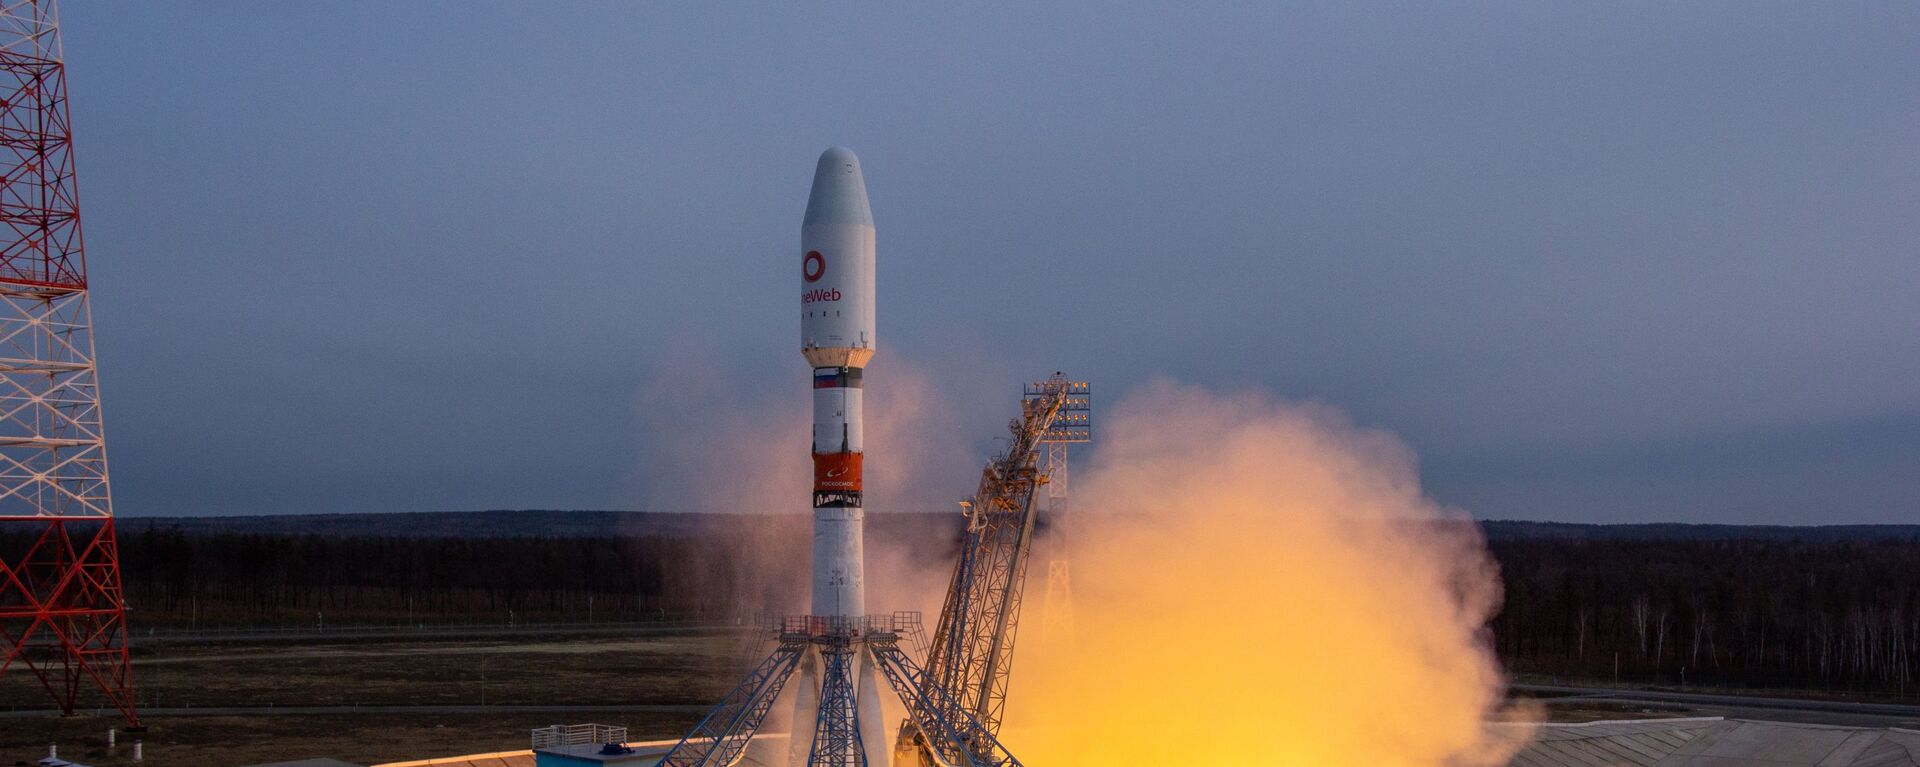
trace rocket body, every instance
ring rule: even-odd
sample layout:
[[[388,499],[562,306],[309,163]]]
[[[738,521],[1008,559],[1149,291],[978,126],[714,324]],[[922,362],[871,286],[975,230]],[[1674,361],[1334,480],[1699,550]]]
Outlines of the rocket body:
[[[863,559],[863,370],[875,351],[875,231],[858,158],[849,150],[834,147],[819,158],[802,228],[801,303],[802,352],[813,369],[813,524],[811,614],[822,617],[852,617],[865,615]]]

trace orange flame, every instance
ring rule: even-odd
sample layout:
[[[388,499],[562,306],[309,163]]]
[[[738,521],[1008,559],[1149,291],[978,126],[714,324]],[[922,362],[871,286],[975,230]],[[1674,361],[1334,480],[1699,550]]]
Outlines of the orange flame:
[[[1059,767],[1137,763],[1383,767],[1454,767],[1503,764],[1516,744],[1488,734],[1483,721],[1501,714],[1503,677],[1480,632],[1500,598],[1495,568],[1474,526],[1421,495],[1413,454],[1391,434],[1355,427],[1331,407],[1289,404],[1255,393],[1222,395],[1160,381],[1119,403],[1106,418],[1093,464],[1075,476],[1071,548],[1077,642],[1039,641],[1037,630],[1020,650],[1004,739],[1026,763]]]

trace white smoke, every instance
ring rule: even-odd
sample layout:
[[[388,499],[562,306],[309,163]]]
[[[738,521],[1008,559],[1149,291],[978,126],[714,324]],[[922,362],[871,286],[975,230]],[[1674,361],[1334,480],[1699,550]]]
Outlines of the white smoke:
[[[1495,567],[1471,522],[1422,496],[1411,450],[1385,431],[1357,428],[1332,407],[1290,403],[1253,391],[1225,395],[1160,380],[1125,398],[1105,414],[1094,462],[1076,477],[1072,562],[1078,644],[1026,643],[1018,660],[1007,741],[1025,761],[1059,766],[1146,763],[1368,767],[1442,767],[1503,764],[1514,744],[1487,735],[1484,720],[1503,711],[1503,677],[1481,630],[1501,598]]]

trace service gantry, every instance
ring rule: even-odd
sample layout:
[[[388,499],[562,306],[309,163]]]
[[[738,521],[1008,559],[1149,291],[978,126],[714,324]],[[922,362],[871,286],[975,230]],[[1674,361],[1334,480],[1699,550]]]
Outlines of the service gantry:
[[[1037,504],[1038,488],[1060,482],[1064,490],[1067,444],[1091,441],[1090,385],[1057,374],[1023,388],[1022,418],[1011,423],[1008,450],[986,466],[973,499],[962,506],[968,524],[925,667],[931,683],[940,689],[947,709],[928,712],[911,709],[896,741],[895,762],[908,767],[962,764],[980,754],[968,751],[968,742],[936,737],[921,722],[970,720],[978,723],[980,742],[996,741],[1004,717],[1028,563],[1035,537],[1039,511]],[[1064,493],[1056,501],[1064,510]]]

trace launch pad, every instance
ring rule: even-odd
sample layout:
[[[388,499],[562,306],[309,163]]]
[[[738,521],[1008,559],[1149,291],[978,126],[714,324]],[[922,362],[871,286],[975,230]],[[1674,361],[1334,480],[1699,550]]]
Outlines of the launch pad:
[[[932,641],[924,640],[919,612],[866,613],[864,555],[864,370],[877,351],[875,230],[859,159],[847,149],[831,148],[818,159],[801,231],[801,349],[813,372],[811,614],[784,618],[767,628],[774,648],[658,763],[664,767],[731,767],[740,761],[796,673],[793,726],[787,763],[793,767],[1002,767],[1021,764],[997,738],[1004,713],[1029,554],[1036,532],[1038,490],[1059,478],[1049,493],[1051,512],[1065,509],[1066,446],[1091,440],[1089,386],[1060,374],[1022,388],[1019,417],[1010,423],[1007,451],[987,462],[974,495],[961,504],[967,527]],[[903,702],[907,714],[889,748],[878,678]],[[1064,600],[1065,561],[1049,563],[1051,601]]]
[[[845,767],[894,764],[903,767],[1002,767],[1021,764],[997,737],[1004,713],[1029,551],[1035,536],[1037,491],[1050,480],[1040,461],[1041,450],[1055,440],[1085,442],[1089,437],[1089,387],[1059,375],[1027,387],[1021,402],[1022,417],[1011,423],[1009,449],[986,464],[975,496],[962,504],[968,526],[934,636],[925,638],[919,612],[855,616],[790,616],[766,626],[775,647],[659,764],[674,767],[724,767],[739,762],[794,674],[800,674],[788,764]],[[888,753],[875,676],[882,678],[908,711]]]
[[[903,729],[903,744],[915,749],[935,747],[964,754],[962,764],[1003,766],[1020,764],[987,727],[964,711],[902,645],[924,643],[920,614],[914,611],[851,618],[796,616],[781,619],[774,635],[776,647],[696,727],[659,761],[662,767],[734,764],[741,758],[794,673],[807,677],[817,657],[819,702],[808,707],[808,685],[800,692],[800,709],[819,712],[810,728],[796,721],[791,745],[794,761],[809,765],[863,765],[888,762],[884,752],[874,753],[872,746],[885,748],[875,687],[856,684],[855,677],[870,681],[875,671],[910,711],[911,736]],[[869,672],[856,675],[856,663]]]
[[[776,647],[711,712],[658,763],[663,767],[688,767],[736,764],[793,675],[819,657],[818,714],[811,729],[796,721],[791,745],[795,762],[807,765],[861,765],[890,763],[884,754],[870,751],[869,741],[884,748],[884,731],[876,725],[880,708],[874,688],[864,685],[856,691],[856,661],[868,672],[859,677],[870,681],[876,670],[910,712],[894,758],[914,758],[925,750],[958,759],[947,763],[991,767],[1017,766],[1021,763],[998,740],[994,729],[977,719],[951,695],[901,646],[916,639],[922,625],[918,612],[848,618],[801,616],[786,619],[776,638]],[[808,686],[801,691],[800,710],[806,710]],[[804,755],[797,750],[810,740]],[[799,737],[810,730],[811,739]]]

